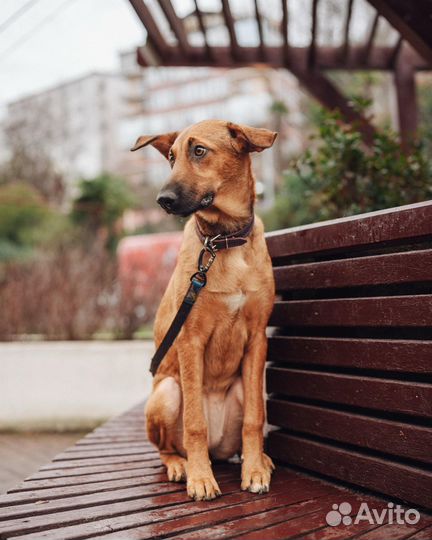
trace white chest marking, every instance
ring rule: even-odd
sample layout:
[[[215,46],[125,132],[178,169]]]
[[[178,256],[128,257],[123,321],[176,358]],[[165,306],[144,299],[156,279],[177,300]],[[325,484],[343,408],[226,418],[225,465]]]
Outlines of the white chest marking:
[[[225,298],[225,301],[230,311],[234,312],[238,311],[243,307],[246,302],[247,296],[242,292],[238,292],[240,293],[235,293],[230,295]]]

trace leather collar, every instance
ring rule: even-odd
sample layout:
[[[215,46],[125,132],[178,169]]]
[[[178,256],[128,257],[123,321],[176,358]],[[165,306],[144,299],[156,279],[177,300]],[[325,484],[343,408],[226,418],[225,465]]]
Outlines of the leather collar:
[[[210,244],[215,251],[237,247],[243,245],[247,242],[247,238],[252,232],[254,225],[254,216],[253,214],[250,220],[242,229],[227,235],[222,235],[222,234],[211,237],[204,234],[200,229],[197,221],[195,218],[196,232],[201,242],[205,245]]]

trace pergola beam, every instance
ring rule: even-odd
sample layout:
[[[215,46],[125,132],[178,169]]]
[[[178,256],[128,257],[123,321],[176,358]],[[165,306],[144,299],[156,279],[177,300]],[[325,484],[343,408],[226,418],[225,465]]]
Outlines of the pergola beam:
[[[307,63],[307,67],[310,69],[314,69],[316,62],[316,46],[317,22],[318,16],[317,18],[318,0],[313,0],[312,5],[312,12],[311,35],[311,39],[308,52]]]
[[[178,44],[183,54],[188,55],[190,51],[190,45],[188,41],[187,35],[184,27],[183,22],[177,15],[174,9],[170,0],[157,0],[178,42]]]
[[[416,91],[415,76],[415,72],[407,57],[407,46],[403,45],[401,50],[395,62],[394,71],[394,80],[396,91],[398,110],[398,116],[399,130],[402,146],[406,149],[408,149],[417,130],[418,122],[418,115]]]
[[[389,22],[414,49],[428,62],[432,64],[432,43],[431,20],[430,16],[431,10],[429,0],[417,0],[413,1],[401,0],[369,0],[369,2],[380,14],[386,18]]]
[[[205,47],[191,47],[190,53],[187,57],[176,47],[170,45],[161,64],[167,66],[200,66],[230,68],[249,66],[262,63],[261,55],[259,47],[242,47],[242,53],[240,58],[233,58],[231,47],[210,47],[214,58],[210,61]],[[387,71],[391,70],[391,64],[394,54],[394,47],[372,47],[367,64],[364,60],[364,46],[350,46],[350,54],[345,66],[340,63],[340,47],[320,47],[320,53],[317,57],[315,66],[316,70],[382,70]],[[289,65],[298,68],[305,69],[309,53],[309,47],[289,47]],[[271,67],[278,68],[287,67],[283,47],[266,47],[266,64]],[[411,49],[405,53],[415,70],[424,70],[431,68],[415,51]],[[146,66],[147,64],[141,60],[139,64]],[[146,49],[142,46],[141,51]]]
[[[230,41],[230,45],[232,57],[236,60],[240,59],[241,53],[236,34],[235,27],[234,19],[232,15],[229,3],[229,0],[222,0],[222,11],[225,22],[229,35]]]
[[[152,56],[155,52],[163,61],[166,57],[169,49],[169,47],[158,27],[150,11],[145,3],[141,0],[130,0],[131,4],[145,28],[146,28],[148,36],[148,40],[152,48]]]
[[[349,0],[348,2],[347,11],[344,28],[344,42],[342,46],[342,61],[345,65],[348,58],[350,45],[349,38],[350,25],[352,16],[353,6],[354,0]]]
[[[339,110],[344,119],[348,122],[357,124],[365,142],[370,145],[376,132],[373,126],[357,111],[352,106],[340,91],[325,75],[318,71],[314,70],[307,70],[295,69],[290,68],[293,73],[308,92],[324,106],[331,110]]]
[[[371,51],[373,47],[376,34],[378,27],[380,16],[378,12],[377,11],[373,20],[369,34],[369,35],[364,46],[364,50],[363,54],[364,62],[367,64]]]
[[[287,66],[289,63],[289,50],[288,27],[288,11],[287,0],[281,0],[282,4],[282,10],[281,33],[283,41],[282,45],[284,62]]]
[[[197,18],[201,33],[202,33],[204,41],[204,45],[207,53],[207,56],[209,60],[213,59],[213,55],[212,50],[209,44],[207,34],[207,30],[204,22],[204,18],[198,4],[198,0],[194,0],[195,8],[195,13]]]
[[[266,58],[266,50],[264,40],[262,23],[260,11],[259,12],[258,0],[254,0],[255,16],[257,23],[258,32],[259,38],[259,45],[261,56],[263,60]]]

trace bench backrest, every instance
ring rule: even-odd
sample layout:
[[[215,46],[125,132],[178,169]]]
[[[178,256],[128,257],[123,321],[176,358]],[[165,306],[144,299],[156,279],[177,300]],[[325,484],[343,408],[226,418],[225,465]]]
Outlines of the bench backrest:
[[[268,452],[279,461],[422,506],[432,508],[432,201],[270,233],[267,242],[273,262],[278,296],[269,325],[277,328],[269,341],[267,378],[268,406],[268,422],[279,429],[270,433],[268,440]]]

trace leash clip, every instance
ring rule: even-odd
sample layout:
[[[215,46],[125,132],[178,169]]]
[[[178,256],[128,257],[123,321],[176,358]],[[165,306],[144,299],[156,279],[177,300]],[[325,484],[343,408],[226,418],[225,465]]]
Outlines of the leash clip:
[[[221,235],[218,235],[212,238],[206,236],[204,240],[203,247],[199,255],[198,262],[198,272],[205,274],[209,270],[213,263],[216,257],[217,249],[213,242]],[[204,257],[207,252],[210,256],[204,265]]]

